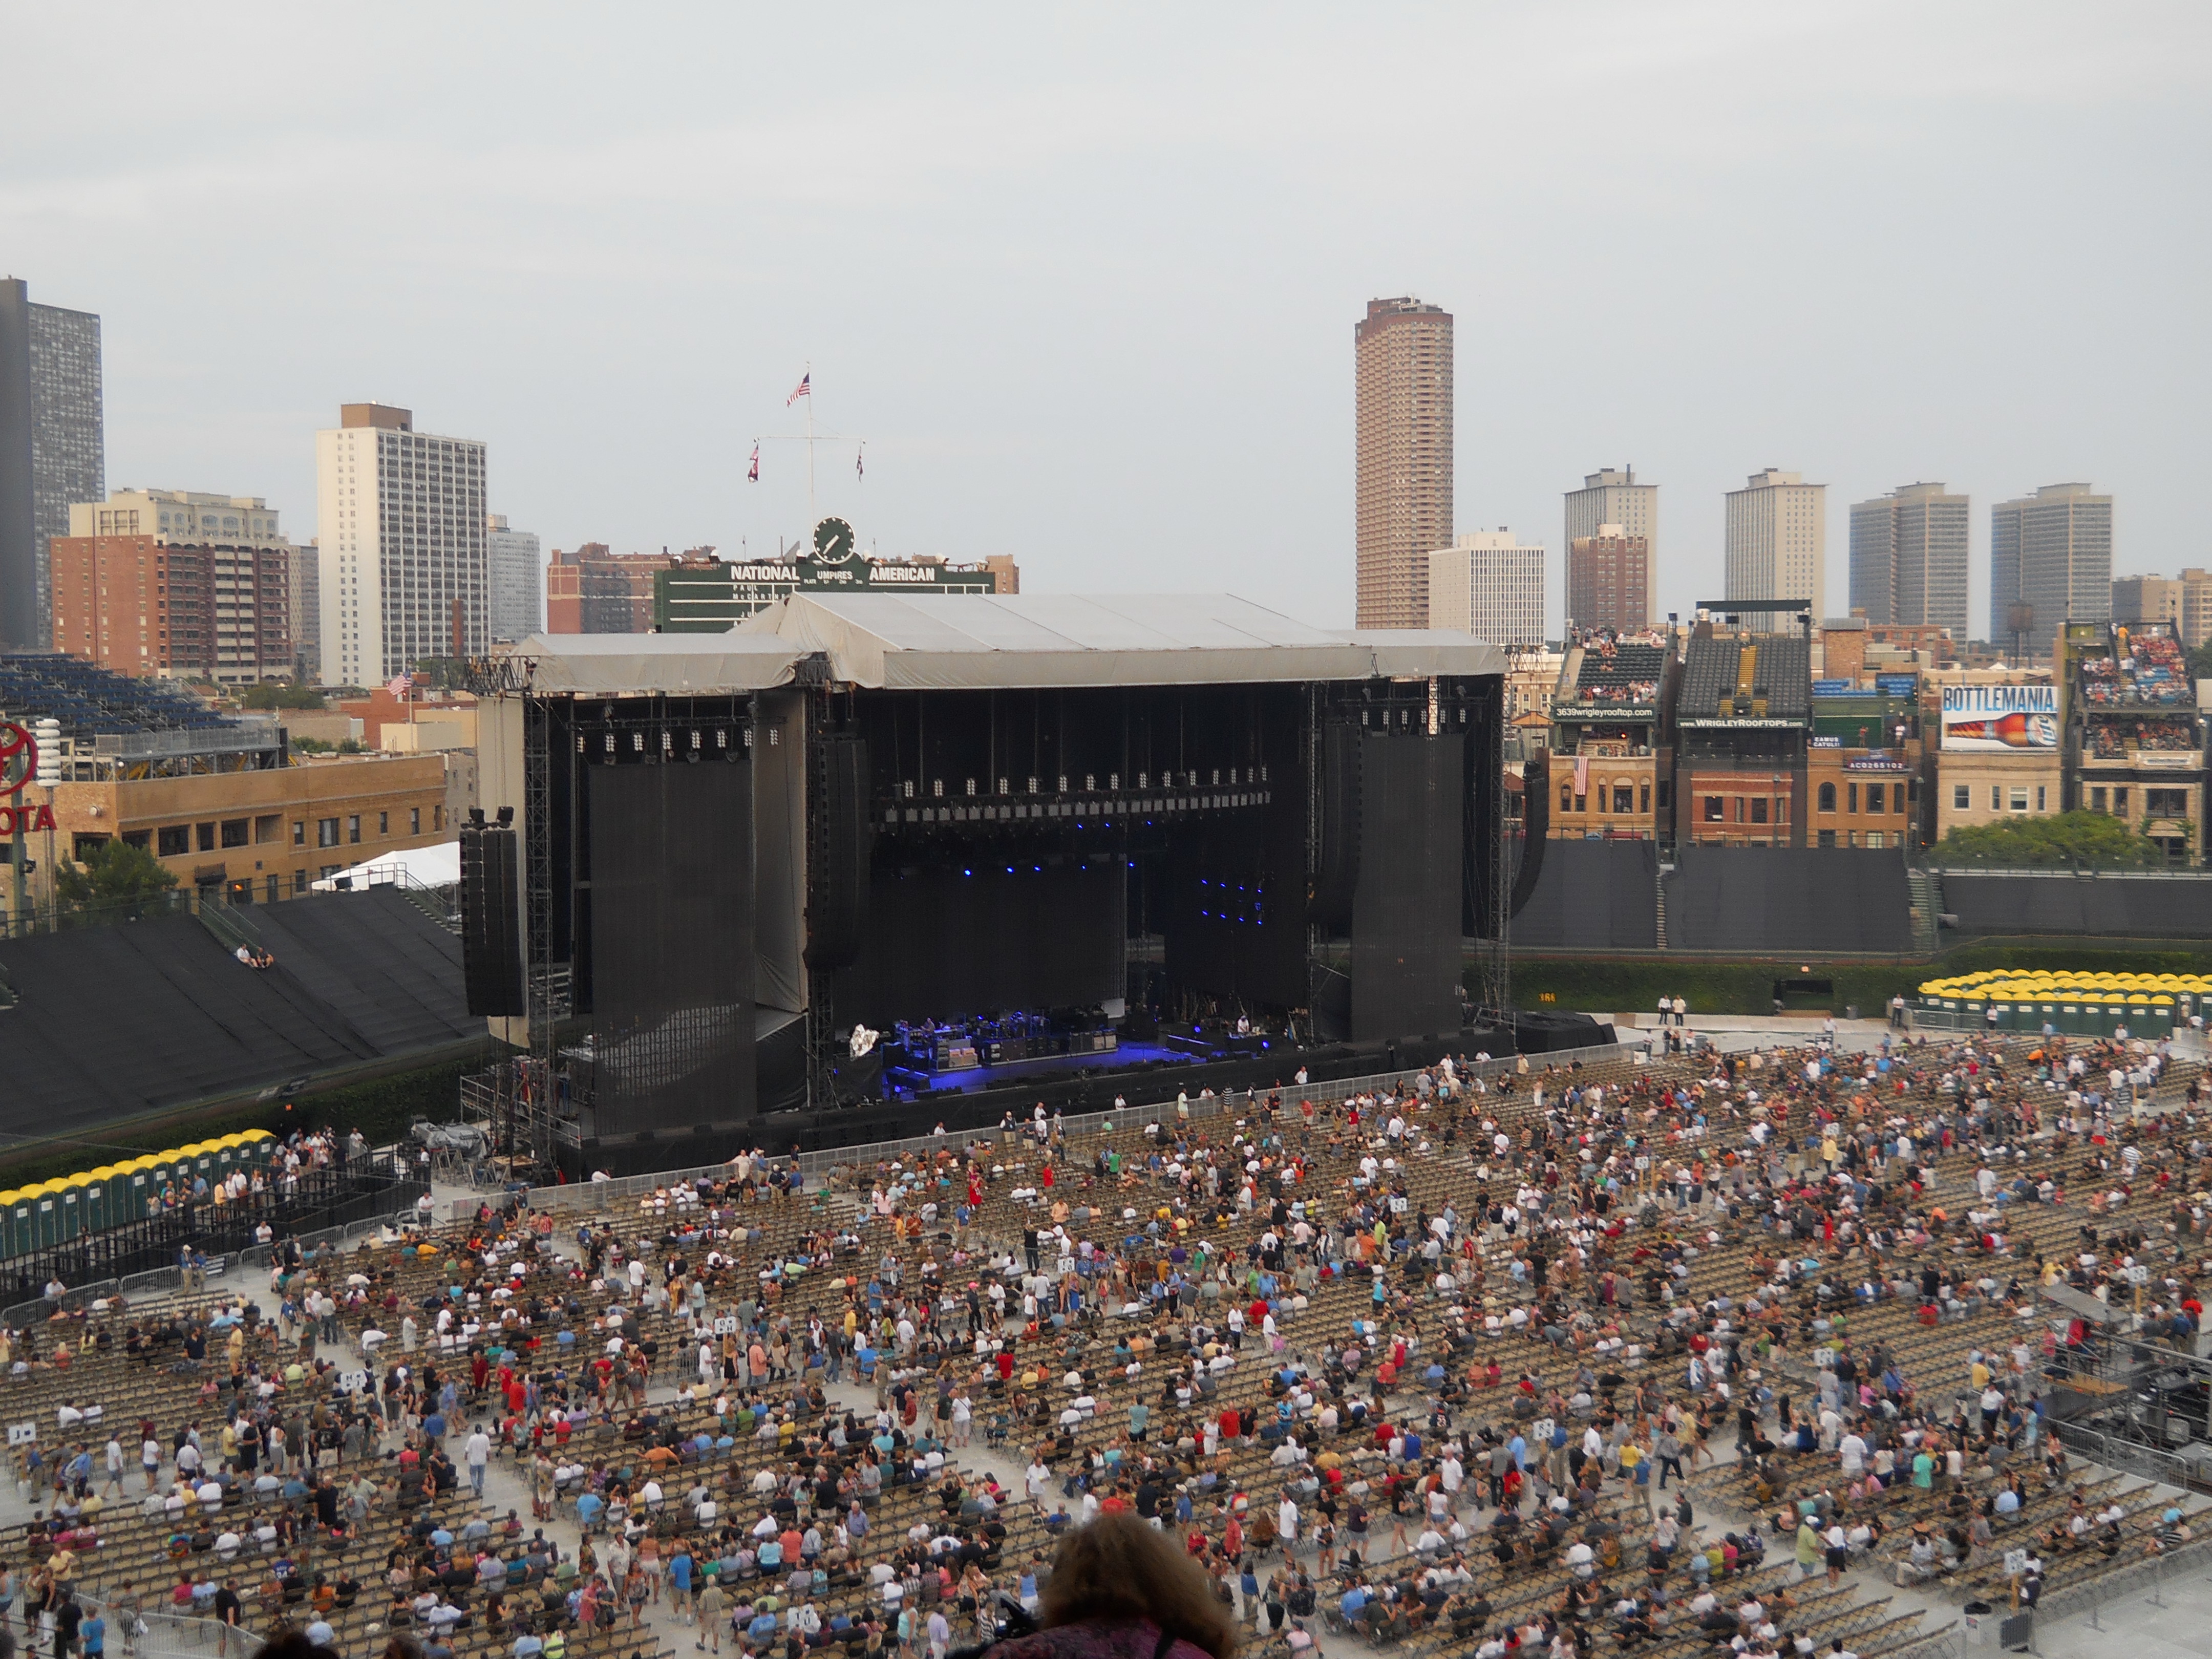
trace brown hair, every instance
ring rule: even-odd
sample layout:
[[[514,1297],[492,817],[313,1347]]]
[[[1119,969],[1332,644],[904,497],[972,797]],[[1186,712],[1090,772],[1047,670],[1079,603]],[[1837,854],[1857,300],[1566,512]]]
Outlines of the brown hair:
[[[1108,1512],[1062,1537],[1055,1552],[1050,1577],[1041,1595],[1041,1625],[1047,1629],[1085,1621],[1149,1620],[1170,1637],[1195,1645],[1218,1659],[1232,1659],[1239,1632],[1215,1597],[1205,1572],[1161,1532],[1128,1512]]]

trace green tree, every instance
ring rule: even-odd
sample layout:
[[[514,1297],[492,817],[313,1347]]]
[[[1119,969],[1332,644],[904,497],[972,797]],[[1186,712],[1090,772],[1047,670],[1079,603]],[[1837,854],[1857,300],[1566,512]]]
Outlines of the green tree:
[[[2078,865],[2106,868],[2154,867],[2166,864],[2165,853],[2155,842],[2123,818],[2079,810],[2051,816],[2016,817],[1987,824],[1954,826],[1938,847],[1938,855],[2019,867],[2062,867]]]
[[[240,707],[250,710],[277,710],[287,709],[320,710],[326,707],[322,695],[314,688],[291,682],[262,682],[247,688],[240,697]]]
[[[89,850],[81,861],[61,864],[57,879],[62,900],[78,909],[117,908],[134,914],[177,885],[177,876],[161,866],[145,848],[112,838]]]

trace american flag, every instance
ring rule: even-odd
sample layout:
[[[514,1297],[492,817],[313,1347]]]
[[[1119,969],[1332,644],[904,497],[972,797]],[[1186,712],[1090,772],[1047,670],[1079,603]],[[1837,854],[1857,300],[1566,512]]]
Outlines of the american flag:
[[[787,407],[796,402],[799,398],[811,396],[811,369],[802,376],[802,380],[787,400]]]
[[[757,441],[753,447],[748,474],[749,481],[757,482],[759,476],[760,446]]]

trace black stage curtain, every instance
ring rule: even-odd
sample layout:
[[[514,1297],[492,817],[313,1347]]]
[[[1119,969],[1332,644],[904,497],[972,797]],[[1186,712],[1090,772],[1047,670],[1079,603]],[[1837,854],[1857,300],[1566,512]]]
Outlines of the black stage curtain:
[[[749,1119],[756,1110],[751,774],[749,759],[671,764],[592,767],[589,773],[595,1104],[600,1137],[669,1132]]]
[[[1352,927],[1352,1041],[1457,1030],[1460,1018],[1456,985],[1461,970],[1462,848],[1464,823],[1464,745],[1459,738],[1370,734],[1363,739],[1360,852]]]
[[[945,1018],[1008,1010],[1085,1006],[1123,995],[1124,867],[1117,861],[1089,861],[983,863],[986,848],[971,866],[879,867],[871,878],[868,930],[855,964],[838,975],[835,994],[840,1021],[852,1018],[884,1030],[897,1019]]]

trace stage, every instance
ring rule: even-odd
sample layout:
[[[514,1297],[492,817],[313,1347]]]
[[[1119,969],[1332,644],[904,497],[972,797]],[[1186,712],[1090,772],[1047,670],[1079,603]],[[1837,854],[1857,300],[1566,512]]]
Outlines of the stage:
[[[927,1073],[908,1066],[885,1066],[886,1083],[896,1085],[899,1099],[975,1092],[1001,1087],[1026,1078],[1074,1076],[1087,1072],[1103,1075],[1150,1066],[1195,1063],[1197,1057],[1183,1050],[1124,1041],[1115,1049],[1092,1053],[1049,1055],[999,1064]]]
[[[793,597],[721,636],[538,637],[471,674],[480,697],[484,800],[514,818],[519,893],[464,939],[473,981],[527,991],[526,1040],[563,1083],[507,1133],[589,1169],[665,1168],[673,1138],[702,1156],[750,1144],[797,1098],[808,1114],[958,1115],[1109,1103],[1124,1086],[1270,1087],[1356,1045],[1386,1069],[1403,1053],[1461,1051],[1468,939],[1497,938],[1503,921],[1502,653],[1462,633],[1319,630],[1234,597],[912,596],[870,593]],[[994,1021],[1070,1050],[981,1065]],[[958,1053],[907,1054],[890,1034],[964,1025],[990,1010]],[[1207,1038],[1243,1018],[1305,1045]],[[559,1062],[589,1032],[589,1069]],[[1485,981],[1473,1000],[1502,1006],[1504,987]],[[1107,1050],[1083,1044],[1110,1030],[1133,1038]],[[763,1039],[759,1009],[788,1017]],[[855,1057],[856,1030],[884,1036]]]

